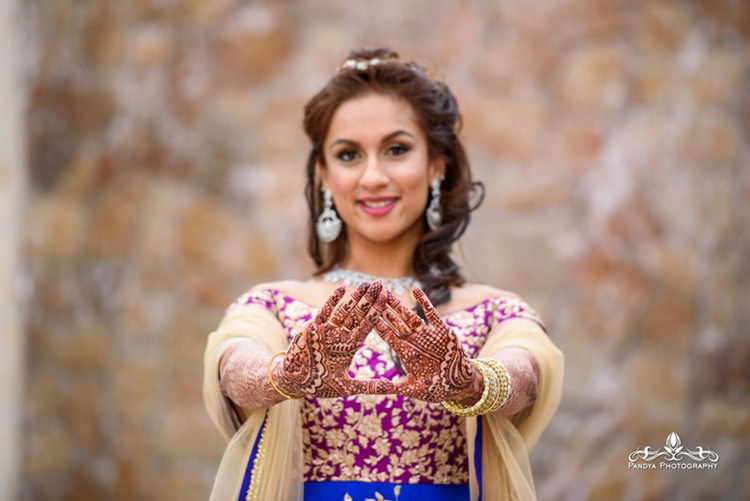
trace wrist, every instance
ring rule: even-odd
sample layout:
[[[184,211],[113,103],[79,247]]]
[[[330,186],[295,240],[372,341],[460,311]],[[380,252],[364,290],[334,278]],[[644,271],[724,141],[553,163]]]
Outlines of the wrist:
[[[298,399],[303,397],[294,386],[291,381],[287,378],[283,368],[283,357],[279,356],[286,353],[282,352],[276,355],[270,360],[268,369],[270,381],[275,390],[282,396],[288,399]]]
[[[501,363],[491,358],[470,360],[470,362],[481,374],[484,384],[482,394],[479,399],[472,406],[464,405],[455,400],[442,402],[444,407],[449,411],[457,415],[467,417],[495,412],[505,404],[511,391],[511,381],[507,370]]]
[[[469,384],[457,395],[452,400],[464,406],[471,406],[478,402],[481,398],[484,390],[485,381],[481,371],[472,364],[472,378]]]

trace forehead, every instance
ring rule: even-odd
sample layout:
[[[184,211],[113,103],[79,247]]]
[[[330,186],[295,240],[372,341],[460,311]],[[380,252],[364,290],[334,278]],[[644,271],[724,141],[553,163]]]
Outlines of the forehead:
[[[423,136],[412,106],[406,101],[390,95],[375,93],[368,94],[345,101],[337,109],[333,115],[326,140],[328,142],[343,138],[351,139],[356,141],[377,140],[397,130],[402,129],[417,136]]]

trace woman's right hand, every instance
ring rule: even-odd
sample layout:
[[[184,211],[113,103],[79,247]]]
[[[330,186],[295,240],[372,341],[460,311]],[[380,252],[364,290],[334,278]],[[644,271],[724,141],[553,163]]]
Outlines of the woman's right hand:
[[[355,354],[367,335],[373,328],[386,304],[381,294],[382,284],[363,282],[347,301],[342,302],[346,287],[339,287],[328,299],[314,319],[307,323],[292,341],[283,360],[277,361],[271,369],[276,382],[284,393],[296,397],[307,396],[321,398],[341,397],[364,393],[386,393],[389,388],[379,387],[385,385],[390,387],[390,382],[385,380],[356,380],[349,375],[349,368]]]

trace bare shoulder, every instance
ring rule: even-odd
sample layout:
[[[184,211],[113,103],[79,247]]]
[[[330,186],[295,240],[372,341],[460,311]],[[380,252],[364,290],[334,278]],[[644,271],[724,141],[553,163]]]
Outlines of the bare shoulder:
[[[323,304],[326,298],[332,294],[335,289],[335,285],[316,278],[306,280],[284,280],[257,284],[250,289],[251,292],[267,290],[276,290],[291,298],[313,305],[319,306]]]
[[[512,292],[494,287],[489,285],[478,283],[467,283],[452,289],[452,301],[454,309],[460,309],[469,307],[480,303],[491,298],[510,298],[521,299],[518,295]]]
[[[296,280],[280,280],[282,281],[267,282],[254,285],[250,290],[250,292],[255,292],[267,290],[276,290],[284,293],[292,297],[294,297],[302,288],[303,282]]]

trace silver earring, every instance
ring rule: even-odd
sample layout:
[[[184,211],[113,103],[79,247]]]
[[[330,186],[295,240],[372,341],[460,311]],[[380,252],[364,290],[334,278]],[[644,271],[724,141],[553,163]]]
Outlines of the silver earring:
[[[316,232],[319,239],[327,244],[337,239],[342,229],[342,222],[333,208],[333,204],[331,196],[330,190],[326,189],[324,191],[324,207],[316,223]]]
[[[431,230],[436,230],[442,223],[442,210],[440,204],[441,193],[440,188],[440,179],[437,177],[432,180],[431,196],[431,200],[427,209],[426,210],[426,216],[428,225]]]

